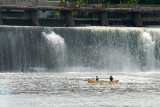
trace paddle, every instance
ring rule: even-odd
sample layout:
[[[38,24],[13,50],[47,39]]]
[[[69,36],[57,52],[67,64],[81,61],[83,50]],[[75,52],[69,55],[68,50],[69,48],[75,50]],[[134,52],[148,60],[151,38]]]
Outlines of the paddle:
[[[96,78],[86,78],[84,81],[92,80],[96,80]],[[110,79],[108,78],[99,78],[99,80],[102,79]]]

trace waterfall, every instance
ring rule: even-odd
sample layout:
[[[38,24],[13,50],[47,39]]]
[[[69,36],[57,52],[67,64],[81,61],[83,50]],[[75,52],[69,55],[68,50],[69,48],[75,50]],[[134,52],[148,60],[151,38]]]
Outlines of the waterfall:
[[[65,66],[66,58],[66,46],[65,41],[61,36],[56,34],[55,32],[51,31],[49,32],[51,33],[46,34],[48,33],[42,32],[42,34],[46,39],[47,43],[50,48],[51,52],[50,51],[51,55],[51,60],[50,58],[52,65],[54,65],[55,57],[53,56],[56,56],[57,64],[57,66],[62,68],[63,67]]]
[[[45,68],[53,69],[64,65],[61,63],[65,61],[61,59],[65,58],[64,57],[65,48],[65,44],[64,39],[63,39],[54,33],[48,34],[45,33],[45,29],[44,28],[26,27],[1,27],[0,32],[0,70],[3,71],[10,70],[33,71],[38,68],[38,70]]]
[[[146,71],[152,70],[159,69],[159,44],[160,36],[159,29],[156,30],[148,28],[142,28],[112,27],[80,27],[78,28],[54,28],[54,31],[64,37],[67,45],[68,53],[68,60],[70,61],[69,65],[74,67],[76,66],[89,67],[101,70],[101,69],[107,71],[135,71],[142,70]]]
[[[155,41],[153,41],[151,36],[148,32],[144,32],[142,36],[143,38],[144,47],[144,51],[146,54],[146,65],[145,69],[153,69],[154,71],[155,67],[155,62],[156,60],[154,55]]]
[[[35,68],[53,69],[57,68],[62,69],[66,67],[69,68],[75,68],[80,67],[85,68],[89,68],[108,71],[142,71],[158,70],[160,67],[160,29],[156,28],[138,28],[116,27],[77,27],[73,28],[59,27],[50,28],[42,27],[14,27],[0,26],[0,70],[19,70],[23,71],[27,70],[30,71]]]

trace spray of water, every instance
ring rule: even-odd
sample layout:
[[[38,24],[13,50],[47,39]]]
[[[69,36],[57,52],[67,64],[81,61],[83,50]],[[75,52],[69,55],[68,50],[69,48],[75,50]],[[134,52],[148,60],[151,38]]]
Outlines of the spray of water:
[[[149,32],[154,30],[152,28],[150,31],[146,28],[128,28],[123,27],[119,28],[113,27],[85,27],[81,28],[71,28],[58,30],[60,29],[54,29],[57,33],[65,37],[65,40],[70,42],[67,42],[67,48],[69,48],[69,55],[70,65],[74,67],[75,66],[80,65],[78,66],[88,67],[105,70],[105,71],[109,70],[110,71],[129,71],[148,70],[157,69],[156,65],[157,59],[157,55],[155,58],[155,48],[158,46],[158,42],[156,46],[156,42],[152,37],[154,35]],[[156,34],[159,35],[160,33]],[[156,38],[159,36],[154,37]],[[155,31],[156,32],[159,30]]]
[[[61,67],[65,66],[66,58],[66,44],[63,38],[59,35],[52,31],[51,32],[47,34],[48,33],[42,32],[43,37],[44,36],[45,37],[48,44],[49,49],[52,55],[51,54],[52,58],[51,56],[52,65],[55,65],[55,61],[57,63],[56,66]]]
[[[152,40],[152,36],[147,32],[144,32],[142,36],[143,40],[144,48],[143,47],[144,51],[144,52],[146,55],[146,65],[145,69],[148,70],[152,69],[153,71],[155,68],[155,63],[156,61],[154,53],[155,45],[155,41]]]

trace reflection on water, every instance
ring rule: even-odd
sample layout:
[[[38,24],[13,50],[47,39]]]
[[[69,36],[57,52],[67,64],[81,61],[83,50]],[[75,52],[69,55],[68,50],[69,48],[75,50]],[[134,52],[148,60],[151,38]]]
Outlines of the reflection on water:
[[[160,72],[31,72],[24,73],[18,72],[16,73],[0,73],[0,99],[1,107],[7,107],[11,106],[18,107],[40,107],[44,106],[51,107],[55,106],[59,107],[74,106],[117,106],[149,106],[158,107],[160,98]],[[104,78],[109,78],[109,75],[113,75],[114,79],[120,80],[120,83],[116,84],[104,84],[106,83],[101,84],[87,83],[87,78],[95,78],[96,74],[97,75],[104,80]]]

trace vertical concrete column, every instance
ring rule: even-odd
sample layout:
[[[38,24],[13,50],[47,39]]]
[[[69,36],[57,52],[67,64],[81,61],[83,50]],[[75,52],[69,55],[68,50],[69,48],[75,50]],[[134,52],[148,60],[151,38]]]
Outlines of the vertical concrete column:
[[[134,13],[132,12],[128,12],[127,15],[128,23],[132,25],[133,27],[135,25],[134,20]]]
[[[32,21],[32,22],[35,26],[39,26],[38,15],[38,11],[36,10],[31,10],[30,13],[30,17]]]
[[[100,12],[100,16],[101,26],[108,26],[108,25],[107,12]]]
[[[2,25],[2,19],[1,8],[0,11],[0,25]]]
[[[135,12],[134,15],[134,22],[136,27],[142,27],[143,25],[142,24],[141,13],[137,12]]]
[[[74,26],[74,21],[72,13],[72,11],[67,11],[66,14],[66,26],[69,27],[74,27],[75,25]]]

